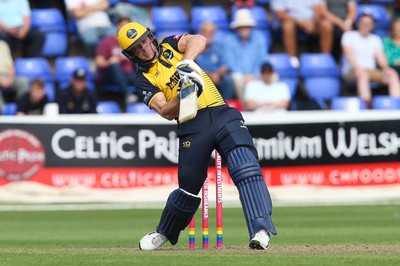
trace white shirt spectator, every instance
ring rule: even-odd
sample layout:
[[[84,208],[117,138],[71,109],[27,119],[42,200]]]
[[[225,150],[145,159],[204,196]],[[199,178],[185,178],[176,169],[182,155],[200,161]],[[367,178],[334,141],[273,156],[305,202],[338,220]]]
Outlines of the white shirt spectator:
[[[271,9],[274,11],[286,11],[289,16],[299,20],[313,20],[314,16],[314,6],[322,3],[322,0],[271,0]]]
[[[359,31],[353,30],[354,31],[345,32],[342,37],[341,44],[343,46],[350,47],[355,59],[359,65],[363,68],[372,70],[376,68],[376,55],[379,50],[383,51],[383,46],[381,38],[377,35],[373,34],[372,33],[365,37],[361,35]],[[345,75],[350,71],[351,67],[350,63],[345,59],[343,63],[343,71]]]
[[[83,32],[88,29],[94,28],[105,27],[113,27],[112,23],[106,11],[95,11],[83,17],[76,20],[77,26],[79,32]],[[98,4],[104,0],[65,0],[67,11],[75,8],[79,8],[85,6],[92,6]]]
[[[270,84],[263,82],[263,80],[251,80],[246,86],[244,94],[244,102],[249,101],[254,101],[260,103],[274,103],[282,101],[290,101],[290,92],[289,88],[286,83],[280,82],[274,82]],[[277,112],[281,112],[288,111],[284,108],[275,109],[269,110],[264,106],[253,111],[257,112],[264,112],[268,111]]]

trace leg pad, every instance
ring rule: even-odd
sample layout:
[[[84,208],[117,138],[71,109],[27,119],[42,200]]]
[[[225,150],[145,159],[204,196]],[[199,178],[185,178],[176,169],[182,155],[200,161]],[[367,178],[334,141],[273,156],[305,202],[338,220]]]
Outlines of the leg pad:
[[[257,232],[262,229],[266,230],[270,233],[276,235],[276,230],[271,218],[272,212],[272,201],[267,187],[263,178],[260,166],[255,155],[247,147],[241,147],[231,151],[228,157],[228,169],[233,181],[238,189],[242,206],[248,227],[250,238],[251,240]]]
[[[192,218],[199,206],[201,202],[201,198],[194,195],[186,192],[180,189],[175,189],[170,195],[167,201],[166,205],[164,209],[158,226],[156,231],[162,234],[168,238],[172,245],[175,245],[178,241],[180,231],[185,229],[189,224]]]

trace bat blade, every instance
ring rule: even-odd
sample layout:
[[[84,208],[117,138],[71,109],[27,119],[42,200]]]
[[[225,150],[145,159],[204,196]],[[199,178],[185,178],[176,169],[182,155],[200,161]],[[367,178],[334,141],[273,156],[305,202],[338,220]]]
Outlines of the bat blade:
[[[197,107],[198,103],[197,92],[197,86],[191,82],[184,82],[180,91],[179,98],[180,96],[180,102],[179,117],[178,119],[179,123],[183,123],[192,119],[197,116]]]

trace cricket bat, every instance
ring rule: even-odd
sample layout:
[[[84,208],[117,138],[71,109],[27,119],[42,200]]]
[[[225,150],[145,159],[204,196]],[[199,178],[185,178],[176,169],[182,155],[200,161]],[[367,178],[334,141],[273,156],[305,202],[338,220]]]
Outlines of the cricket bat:
[[[192,119],[197,115],[198,102],[197,93],[197,85],[192,82],[188,77],[184,77],[183,80],[182,87],[179,94],[180,100],[179,118],[178,119],[179,123],[183,123]]]

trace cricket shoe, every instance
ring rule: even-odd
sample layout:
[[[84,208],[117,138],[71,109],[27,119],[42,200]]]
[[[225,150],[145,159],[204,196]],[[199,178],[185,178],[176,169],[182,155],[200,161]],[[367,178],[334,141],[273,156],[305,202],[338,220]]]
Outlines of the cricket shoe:
[[[270,240],[269,234],[264,230],[259,230],[251,240],[249,244],[249,247],[252,249],[265,250],[269,248],[269,244]]]
[[[159,248],[165,243],[168,241],[167,237],[155,231],[146,235],[140,240],[139,244],[139,248],[142,250],[155,250]]]

